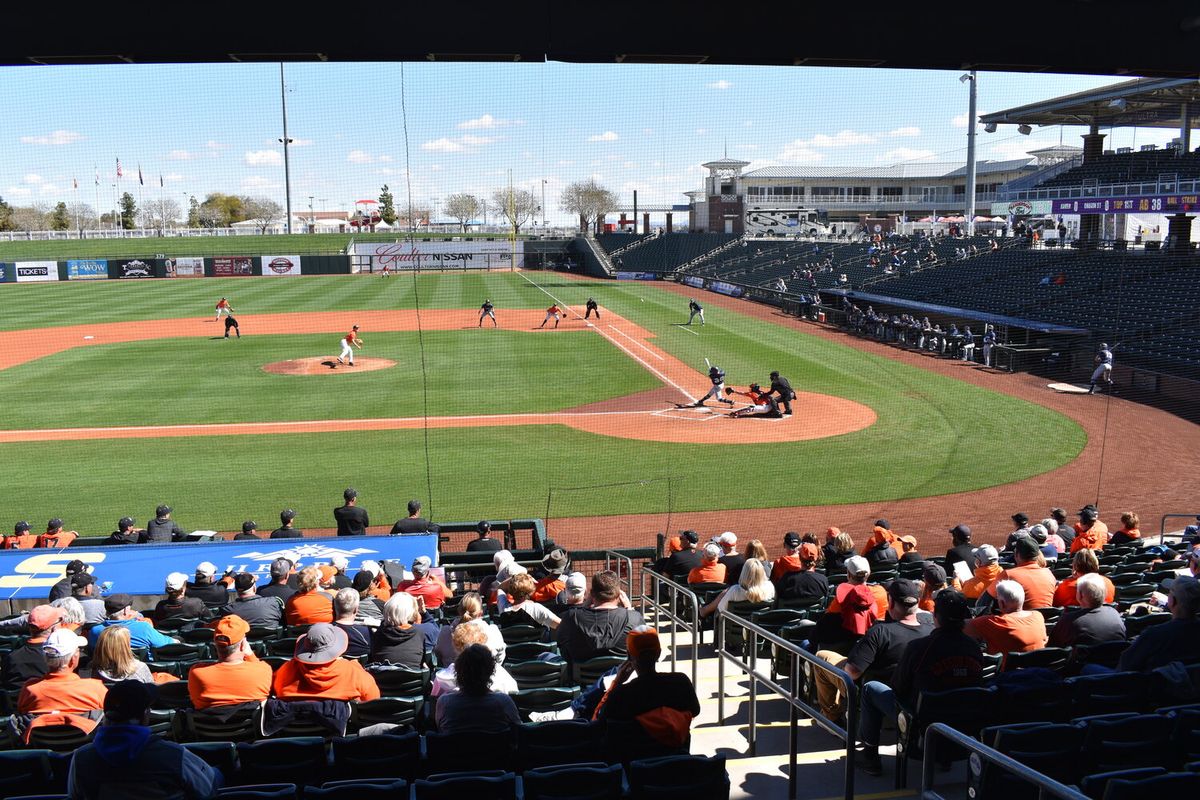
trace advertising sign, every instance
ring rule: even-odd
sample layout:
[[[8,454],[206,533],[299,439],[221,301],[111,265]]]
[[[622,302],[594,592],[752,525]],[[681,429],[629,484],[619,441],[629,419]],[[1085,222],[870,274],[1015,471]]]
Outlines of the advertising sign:
[[[266,581],[271,563],[275,558],[286,557],[295,560],[298,568],[326,564],[335,556],[342,555],[349,560],[348,573],[358,572],[363,560],[395,560],[409,566],[415,557],[422,555],[437,558],[437,534],[408,535],[341,538],[244,541],[204,543],[144,544],[134,546],[74,547],[59,551],[48,549],[0,550],[0,596],[8,599],[45,598],[50,587],[63,576],[66,565],[73,559],[79,559],[92,566],[92,572],[101,583],[112,582],[111,592],[135,594],[162,594],[164,577],[172,571],[191,574],[200,560],[216,564],[218,574],[228,571],[253,573]]]
[[[646,272],[619,271],[614,274],[617,280],[659,280],[658,273]]]
[[[152,260],[131,259],[131,260],[118,261],[117,268],[117,277],[124,279],[129,278],[133,279],[148,278],[153,278],[153,264]]]
[[[990,213],[994,216],[1016,217],[1031,216],[1044,216],[1051,213],[1051,200],[1018,200],[1010,202],[993,202],[990,207]]]
[[[177,257],[164,259],[165,276],[169,278],[204,277],[204,259],[197,257]]]
[[[249,276],[253,274],[253,259],[249,257],[221,257],[213,259],[214,269],[214,275],[220,277],[243,276]]]
[[[18,262],[14,263],[16,282],[37,282],[58,281],[57,261],[31,261],[29,262]]]
[[[512,266],[524,268],[524,247],[518,242],[515,265],[513,259],[512,244],[506,241],[475,241],[419,240],[411,243],[355,243],[354,250],[359,271],[380,271],[385,265],[394,271],[404,269],[506,269]]]
[[[709,286],[709,290],[719,293],[734,297],[742,297],[745,293],[745,288],[721,281],[712,281]]]
[[[703,289],[705,284],[704,278],[697,276],[686,276],[682,282],[687,285],[697,288]]]
[[[10,263],[0,263],[0,283],[5,282],[13,282],[15,275],[15,265]]]
[[[88,260],[70,260],[66,261],[69,280],[95,280],[108,278],[108,265],[107,260],[86,259]]]
[[[262,276],[289,276],[301,274],[301,258],[297,255],[289,256],[261,256]]]
[[[1193,194],[1185,195],[1172,195],[1095,198],[1090,198],[1052,201],[1053,209],[1052,214],[1091,214],[1168,213],[1191,212],[1200,208],[1200,195]]]

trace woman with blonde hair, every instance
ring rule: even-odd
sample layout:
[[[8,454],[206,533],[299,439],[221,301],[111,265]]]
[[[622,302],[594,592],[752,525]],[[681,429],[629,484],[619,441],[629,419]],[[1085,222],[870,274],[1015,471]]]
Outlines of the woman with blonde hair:
[[[440,663],[450,665],[461,651],[454,647],[452,639],[455,630],[464,624],[476,626],[483,630],[486,635],[485,643],[493,653],[498,663],[503,663],[506,645],[498,627],[483,618],[483,607],[481,595],[477,592],[468,592],[462,598],[458,606],[459,616],[447,626],[441,626],[434,649]]]
[[[751,539],[747,544],[743,554],[747,560],[752,559],[757,559],[763,562],[767,561],[768,557],[766,549],[762,542],[758,539]]]
[[[561,621],[559,617],[544,606],[530,599],[536,589],[536,582],[528,573],[519,573],[504,582],[501,587],[513,602],[502,605],[499,621],[502,628],[507,625],[524,624],[540,625],[551,630],[557,629]]]
[[[490,647],[487,634],[481,627],[469,623],[456,625],[450,638],[453,655],[445,667],[435,674],[430,695],[437,697],[459,691],[456,676],[455,662],[462,651],[474,644],[478,644]],[[489,685],[490,691],[510,694],[518,692],[519,687],[514,678],[501,666],[497,663]]]
[[[701,609],[701,616],[709,616],[718,611],[725,612],[730,602],[755,603],[772,602],[775,598],[775,587],[768,578],[763,562],[756,558],[748,558],[743,567],[738,583],[725,589],[718,597]]]
[[[832,557],[827,556],[824,566],[826,574],[833,572],[844,572],[846,560],[856,555],[854,540],[848,533],[840,532],[833,539]]]
[[[164,673],[153,673],[146,664],[135,657],[131,648],[130,630],[126,627],[118,625],[105,628],[97,638],[90,664],[92,676],[108,685],[125,680],[135,680],[144,683],[162,683],[178,680],[175,676]]]

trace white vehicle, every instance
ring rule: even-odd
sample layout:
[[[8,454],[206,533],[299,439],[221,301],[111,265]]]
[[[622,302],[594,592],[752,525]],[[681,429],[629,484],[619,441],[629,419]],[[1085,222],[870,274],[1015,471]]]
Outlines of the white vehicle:
[[[782,208],[769,206],[751,205],[746,210],[745,233],[751,236],[811,236],[828,235],[832,232],[829,226],[822,220],[823,214],[815,210],[801,207]]]

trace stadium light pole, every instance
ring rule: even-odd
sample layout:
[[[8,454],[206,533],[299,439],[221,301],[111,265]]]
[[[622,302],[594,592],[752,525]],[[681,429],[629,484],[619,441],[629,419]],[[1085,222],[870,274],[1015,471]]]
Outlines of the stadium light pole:
[[[280,82],[283,134],[283,138],[279,140],[283,143],[284,155],[285,176],[286,234],[292,234],[292,211],[291,204],[290,181],[289,145],[293,141],[288,137],[287,124],[286,101],[286,88],[284,76],[284,63],[280,61]]]
[[[962,76],[960,80],[969,83],[969,107],[967,125],[967,152],[965,198],[966,202],[965,217],[966,232],[969,237],[974,235],[974,225],[976,190],[976,113],[977,91],[977,73],[974,69]]]

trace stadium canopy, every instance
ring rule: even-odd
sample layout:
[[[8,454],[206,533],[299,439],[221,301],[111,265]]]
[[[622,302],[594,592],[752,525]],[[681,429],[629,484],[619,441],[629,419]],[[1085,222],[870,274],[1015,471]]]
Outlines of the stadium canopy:
[[[1200,75],[1200,8],[1194,0],[1062,0],[1041,6],[1000,7],[988,4],[937,7],[868,1],[856,5],[851,15],[843,3],[797,3],[752,7],[665,0],[631,6],[540,0],[488,3],[469,0],[454,7],[427,3],[376,4],[314,19],[303,13],[282,13],[279,6],[211,0],[198,10],[165,8],[149,13],[95,4],[71,4],[68,14],[56,4],[22,5],[19,15],[0,28],[0,64],[51,64],[324,61],[386,62],[411,61],[478,61],[658,64],[738,64],[786,66],[871,67],[1185,77]],[[780,99],[788,98],[788,89],[780,86]]]
[[[1141,127],[1180,128],[1186,119],[1193,119],[1200,115],[1200,81],[1193,78],[1159,78],[1155,79],[1137,79],[1029,104],[980,116],[980,122],[986,125],[1012,124],[1033,126],[1076,125],[1095,127]]]

